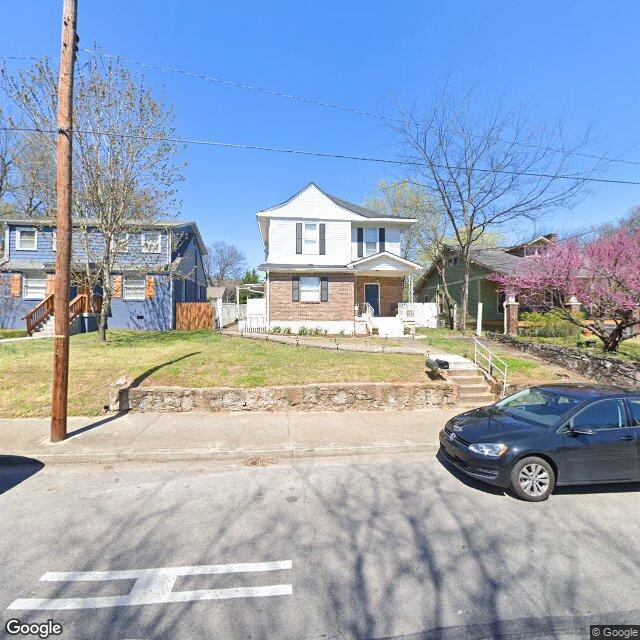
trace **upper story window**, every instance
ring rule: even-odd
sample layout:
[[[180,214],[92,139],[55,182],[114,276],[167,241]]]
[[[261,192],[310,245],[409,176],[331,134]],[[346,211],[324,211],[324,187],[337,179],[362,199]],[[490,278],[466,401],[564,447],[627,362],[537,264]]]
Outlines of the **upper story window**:
[[[57,251],[57,232],[58,231],[54,230],[52,232],[52,249],[54,252]]]
[[[379,232],[377,228],[365,228],[364,232],[365,252],[365,256],[375,255],[378,251],[378,238]]]
[[[303,254],[319,254],[319,227],[318,223],[304,223],[303,228]]]
[[[124,253],[128,252],[129,234],[126,232],[118,232],[112,239],[112,250],[116,253]],[[143,252],[144,250],[144,240],[143,242]]]
[[[33,228],[16,229],[16,250],[37,250],[37,230]]]
[[[450,267],[454,267],[458,266],[459,262],[459,258],[458,256],[454,256],[447,259],[447,265]]]
[[[153,232],[153,233],[147,232],[141,234],[142,253],[161,253],[161,234]]]

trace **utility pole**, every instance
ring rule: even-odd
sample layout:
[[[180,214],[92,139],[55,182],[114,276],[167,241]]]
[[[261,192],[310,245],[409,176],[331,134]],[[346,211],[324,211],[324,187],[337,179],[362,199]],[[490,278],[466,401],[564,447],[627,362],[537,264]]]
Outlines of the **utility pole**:
[[[56,224],[57,230],[54,299],[54,319],[55,327],[54,350],[54,365],[52,391],[51,442],[59,442],[67,437],[67,417],[69,362],[69,303],[72,231],[71,219],[72,197],[72,134],[73,112],[73,85],[76,48],[77,0],[63,0],[62,39],[59,75],[57,117],[56,165],[56,181],[57,203]]]

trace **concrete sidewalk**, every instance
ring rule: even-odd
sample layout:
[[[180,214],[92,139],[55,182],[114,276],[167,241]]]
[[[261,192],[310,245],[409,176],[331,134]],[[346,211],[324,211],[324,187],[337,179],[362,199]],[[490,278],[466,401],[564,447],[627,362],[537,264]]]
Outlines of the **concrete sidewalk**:
[[[0,419],[0,455],[10,455],[34,458],[45,463],[103,463],[119,461],[178,461],[247,458],[253,456],[269,456],[274,458],[427,451],[438,448],[438,432],[449,418],[459,413],[460,409],[375,412],[320,412],[199,414],[195,413],[132,413],[94,418],[69,418],[69,439],[55,445],[48,441],[49,419]]]

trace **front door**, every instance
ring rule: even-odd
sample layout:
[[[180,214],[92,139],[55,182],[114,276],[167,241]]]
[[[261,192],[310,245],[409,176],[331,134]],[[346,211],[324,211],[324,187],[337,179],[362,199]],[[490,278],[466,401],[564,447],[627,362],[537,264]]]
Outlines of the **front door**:
[[[367,303],[373,308],[375,317],[380,315],[379,285],[380,284],[374,283],[367,283],[364,285],[365,301]]]
[[[577,427],[590,427],[596,431],[591,435],[565,432],[564,452],[566,469],[566,479],[570,481],[617,480],[631,479],[638,476],[638,448],[636,428],[627,424],[623,400],[612,399],[598,401],[588,406],[573,417],[571,423]]]

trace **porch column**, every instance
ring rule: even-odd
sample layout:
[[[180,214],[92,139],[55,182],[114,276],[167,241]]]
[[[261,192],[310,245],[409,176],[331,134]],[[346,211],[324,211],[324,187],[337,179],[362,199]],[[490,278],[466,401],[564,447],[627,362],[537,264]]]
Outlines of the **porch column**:
[[[574,295],[568,297],[565,301],[565,305],[568,309],[571,316],[577,316],[580,311],[581,307],[580,303]]]
[[[514,294],[508,294],[504,303],[504,335],[518,336],[518,313],[519,305]]]

